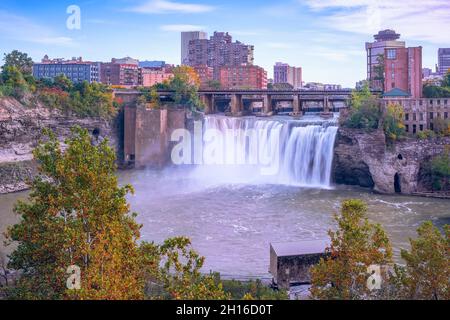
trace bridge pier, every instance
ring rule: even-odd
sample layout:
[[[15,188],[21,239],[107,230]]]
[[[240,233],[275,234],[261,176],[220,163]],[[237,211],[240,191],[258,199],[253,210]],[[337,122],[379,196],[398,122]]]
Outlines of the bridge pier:
[[[265,94],[263,100],[263,109],[265,114],[267,114],[273,111],[272,100],[272,96],[268,94]]]
[[[293,114],[291,115],[296,116],[303,115],[302,108],[302,104],[301,106],[302,101],[300,99],[299,95],[296,95],[296,93],[293,97]]]
[[[243,107],[242,94],[235,94],[231,95],[231,114],[235,116],[241,114],[243,110]]]
[[[215,113],[214,96],[211,94],[204,94],[206,95],[201,95],[201,97],[200,97],[202,102],[205,106],[205,114],[210,114]]]

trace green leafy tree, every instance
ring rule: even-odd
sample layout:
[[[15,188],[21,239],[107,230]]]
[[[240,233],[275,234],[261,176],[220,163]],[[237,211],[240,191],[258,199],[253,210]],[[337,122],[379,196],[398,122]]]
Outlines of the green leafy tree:
[[[27,74],[31,74],[32,73],[33,61],[26,53],[23,53],[17,50],[13,50],[12,52],[4,55],[4,63],[3,68],[8,67],[15,67],[21,72],[25,75]]]
[[[385,78],[385,71],[384,73],[385,67],[385,60],[384,55],[379,54],[377,57],[377,65],[374,66],[374,71],[375,75],[374,80],[378,82],[380,84],[380,88],[383,92],[385,90],[384,86]],[[373,86],[378,88],[378,85],[375,85]]]
[[[360,90],[354,91],[349,102],[350,108],[347,115],[343,116],[342,123],[345,127],[362,129],[369,130],[373,130],[378,128],[381,117],[381,108],[380,103],[376,97],[372,95],[367,85]]]
[[[374,265],[385,266],[392,263],[392,250],[388,237],[379,224],[371,224],[366,217],[366,204],[359,200],[348,200],[343,202],[340,215],[334,215],[338,226],[336,231],[329,231],[331,242],[327,251],[328,257],[320,261],[318,265],[311,267],[312,286],[310,291],[313,299],[343,299],[348,300],[377,298],[376,293],[370,291],[367,285],[368,276],[367,271],[369,266]]]
[[[395,279],[400,289],[400,297],[408,299],[433,300],[450,300],[450,226],[445,226],[445,234],[441,235],[440,230],[433,226],[432,222],[425,222],[418,228],[418,239],[410,239],[411,250],[401,250],[401,256],[406,262],[406,267],[398,267],[396,274]]]
[[[10,256],[9,268],[23,272],[17,285],[8,291],[9,298],[30,299],[113,299],[146,299],[145,290],[151,280],[161,281],[170,298],[211,299],[225,297],[219,284],[199,274],[203,259],[189,247],[190,243],[187,239],[173,239],[160,246],[148,243],[138,244],[141,226],[135,222],[136,215],[130,213],[125,195],[134,191],[130,185],[119,187],[116,174],[115,153],[108,145],[108,140],[93,143],[92,138],[86,130],[74,128],[72,137],[65,142],[67,146],[64,151],[55,135],[47,131],[48,141],[39,145],[33,153],[39,165],[40,174],[31,184],[32,191],[27,202],[18,202],[14,211],[21,216],[21,222],[9,228],[6,235],[9,243],[17,243],[18,247]],[[81,270],[81,290],[67,290],[68,266],[78,265]]]
[[[13,66],[4,66],[1,75],[1,84],[3,95],[8,96],[13,96],[19,100],[23,99],[26,94],[30,92],[30,88],[21,71],[17,67]]]

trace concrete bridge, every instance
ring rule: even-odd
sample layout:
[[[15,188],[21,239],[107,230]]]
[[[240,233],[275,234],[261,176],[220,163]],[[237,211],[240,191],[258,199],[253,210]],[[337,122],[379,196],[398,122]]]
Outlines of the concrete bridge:
[[[205,106],[205,114],[211,114],[220,112],[224,112],[234,116],[259,113],[259,114],[270,115],[276,113],[280,110],[279,104],[283,102],[289,104],[292,115],[303,115],[303,113],[311,109],[318,112],[327,113],[347,107],[348,101],[351,96],[353,90],[321,91],[283,90],[199,90],[198,93],[201,100]],[[125,103],[133,103],[142,93],[135,90],[115,90],[116,97],[120,97]],[[169,99],[174,92],[165,90],[159,90],[158,93],[162,99]]]

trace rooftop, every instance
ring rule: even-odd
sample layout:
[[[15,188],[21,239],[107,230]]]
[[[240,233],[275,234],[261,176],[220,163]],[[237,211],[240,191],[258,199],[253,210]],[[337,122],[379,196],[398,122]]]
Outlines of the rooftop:
[[[278,257],[287,256],[292,256],[312,254],[319,254],[324,253],[326,249],[329,244],[329,240],[306,240],[308,241],[293,242],[275,243],[271,243],[271,246]]]
[[[387,30],[382,30],[377,33],[379,34],[374,35],[375,40],[378,41],[394,41],[399,39],[400,38],[400,34],[397,34],[394,30],[390,29],[385,29]]]
[[[397,88],[393,88],[393,89],[389,91],[384,93],[383,96],[384,97],[410,97],[411,95],[407,92]]]

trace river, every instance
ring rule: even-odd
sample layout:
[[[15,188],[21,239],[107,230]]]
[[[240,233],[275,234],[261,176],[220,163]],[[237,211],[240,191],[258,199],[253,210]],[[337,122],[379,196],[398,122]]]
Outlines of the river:
[[[417,236],[415,230],[423,221],[432,220],[438,227],[450,222],[450,201],[446,200],[404,196],[375,194],[367,190],[355,187],[339,186],[326,189],[314,189],[283,185],[259,184],[214,184],[195,178],[197,172],[184,169],[180,170],[173,170],[159,171],[126,171],[119,174],[121,183],[131,183],[135,188],[136,194],[128,197],[132,210],[138,213],[138,222],[143,224],[142,239],[159,243],[168,237],[185,236],[192,238],[195,249],[206,257],[205,271],[214,270],[230,276],[255,276],[268,277],[269,253],[269,242],[278,242],[327,238],[327,230],[334,227],[333,214],[338,211],[341,201],[350,198],[360,198],[368,203],[368,215],[371,221],[378,222],[386,229],[395,248],[395,255],[398,261],[400,248],[408,248],[408,238]],[[15,200],[26,198],[27,192],[0,196],[0,226],[3,230],[18,219],[11,213]]]
[[[369,219],[382,225],[388,233],[393,244],[396,261],[400,261],[400,249],[409,247],[409,237],[416,237],[416,230],[423,221],[431,220],[439,227],[450,223],[450,200],[424,198],[396,195],[380,195],[358,187],[334,186],[331,181],[334,143],[337,129],[336,117],[329,120],[321,120],[316,117],[304,116],[301,121],[282,118],[260,119],[253,117],[240,118],[208,117],[205,121],[205,132],[211,129],[209,139],[204,139],[203,159],[209,159],[211,163],[195,167],[183,166],[162,170],[136,170],[119,172],[120,184],[132,184],[137,192],[128,198],[133,212],[138,213],[137,221],[143,225],[141,239],[161,243],[168,237],[185,236],[191,238],[195,249],[206,258],[204,271],[216,271],[227,277],[250,276],[268,277],[269,255],[270,242],[290,242],[327,238],[327,231],[335,226],[333,214],[338,212],[342,201],[351,198],[358,198],[367,202]],[[0,196],[0,233],[17,220],[12,212],[13,204],[19,199],[26,197],[27,192]],[[258,143],[252,144],[250,138],[257,138]],[[11,250],[0,247],[0,251]],[[236,159],[244,163],[235,163]]]

